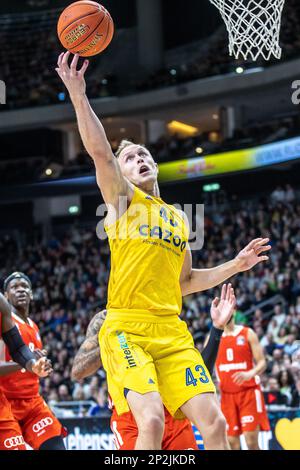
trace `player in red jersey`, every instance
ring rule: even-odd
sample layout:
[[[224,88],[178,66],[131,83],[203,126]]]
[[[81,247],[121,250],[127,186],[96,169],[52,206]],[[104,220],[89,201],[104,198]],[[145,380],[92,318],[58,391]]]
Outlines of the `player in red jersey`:
[[[7,348],[4,343],[0,340],[0,386],[7,400],[9,401],[14,418],[19,423],[25,442],[35,450],[65,450],[64,442],[62,437],[66,435],[65,430],[39,394],[39,381],[37,377],[23,369],[17,364],[11,362],[11,357]],[[28,277],[22,273],[17,272],[8,277],[4,283],[4,289],[6,297],[12,306],[12,317],[24,341],[32,351],[42,349],[42,343],[37,325],[29,318],[29,310],[32,293],[31,283]]]
[[[232,315],[235,305],[235,299],[233,290],[230,284],[223,286],[220,300],[217,297],[212,304],[211,311],[211,316],[213,324],[208,342],[202,353],[203,359],[210,373],[212,373],[217,355],[219,345],[225,326]],[[95,315],[88,327],[86,338],[75,357],[73,363],[72,376],[74,380],[80,380],[91,375],[94,375],[101,366],[100,350],[99,346],[98,335],[105,318],[106,311],[105,310]],[[198,450],[198,448],[190,421],[188,419],[178,420],[174,419],[164,407],[165,417],[165,427],[162,445],[162,450]],[[110,408],[112,409],[111,424],[111,428],[115,438],[115,443],[118,450],[133,450],[138,436],[138,428],[132,413],[128,412],[121,415],[118,415],[112,403],[110,401]]]
[[[218,378],[220,383],[221,399],[221,407],[224,415],[227,421],[227,432],[230,445],[233,450],[240,450],[240,434],[244,435],[249,450],[259,450],[258,437],[260,431],[268,431],[270,427],[263,396],[260,385],[260,380],[259,375],[266,369],[266,362],[261,345],[255,332],[249,328],[234,324],[234,314],[226,327],[221,341],[216,363],[216,369]]]
[[[32,373],[42,377],[47,377],[52,370],[50,361],[43,357],[37,360],[35,356],[24,343],[12,318],[10,306],[1,293],[0,295],[0,339],[2,338],[15,361],[19,363],[23,368]],[[10,404],[6,398],[0,386],[0,450],[26,450],[24,439],[19,425],[13,416]]]

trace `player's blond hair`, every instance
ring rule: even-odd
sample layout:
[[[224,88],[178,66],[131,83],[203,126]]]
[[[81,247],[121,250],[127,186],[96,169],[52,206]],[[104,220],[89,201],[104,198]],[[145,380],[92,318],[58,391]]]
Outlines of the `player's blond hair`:
[[[116,152],[115,151],[115,156],[118,158],[124,149],[128,147],[129,146],[134,145],[138,145],[145,148],[145,146],[141,144],[135,144],[134,142],[127,140],[122,140]]]

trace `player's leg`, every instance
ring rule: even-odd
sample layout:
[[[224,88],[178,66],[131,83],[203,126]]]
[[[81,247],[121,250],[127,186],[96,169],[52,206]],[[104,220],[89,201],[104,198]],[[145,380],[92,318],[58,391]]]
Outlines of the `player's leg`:
[[[124,323],[117,322],[110,323],[106,320],[99,335],[101,354],[103,365],[107,373],[108,389],[118,415],[131,411],[135,419],[138,430],[138,436],[135,449],[161,449],[161,444],[164,427],[164,415],[162,401],[158,392],[158,382],[155,368],[151,354],[145,351],[149,341],[149,336],[145,336],[145,332],[151,336],[152,324],[134,323],[125,323],[127,331],[124,331]]]
[[[129,406],[134,417],[138,428],[138,435],[135,446],[135,450],[159,450],[161,449],[164,430],[165,420],[163,404],[160,395],[156,392],[152,392],[144,394],[143,395],[133,391],[128,391],[127,396],[126,396]]]
[[[244,435],[248,449],[249,450],[260,450],[258,441],[259,433],[259,426],[256,430],[247,432],[244,432]]]
[[[195,424],[203,438],[205,449],[228,449],[229,445],[226,436],[226,421],[215,398],[215,387],[199,351],[194,346],[193,339],[185,323],[178,319],[171,324],[161,325],[160,338],[164,339],[165,348],[161,349],[161,341],[157,343],[157,349],[152,352],[155,362],[160,392],[164,403],[170,414],[178,418],[185,416]]]
[[[43,442],[39,448],[40,452],[42,450],[53,450],[57,451],[66,450],[63,439],[61,436],[55,436]]]
[[[241,447],[240,442],[240,436],[242,433],[240,424],[239,407],[238,394],[233,394],[221,392],[221,410],[226,420],[227,426],[226,424],[227,436],[231,450],[240,450]]]
[[[136,442],[138,435],[138,429],[134,418],[131,412],[127,412],[119,416],[114,408],[113,411],[110,422],[110,426],[113,433],[114,434],[115,446],[117,450],[134,450]]]
[[[238,436],[232,436],[228,435],[228,439],[231,451],[232,450],[240,450],[241,448],[240,441],[240,437]]]
[[[22,432],[17,422],[16,423],[13,419],[9,421],[0,421],[0,451],[6,451],[21,450],[25,451],[26,447]]]
[[[178,420],[173,418],[169,413],[165,413],[165,430],[163,438],[162,446],[162,450],[174,451],[181,450],[199,450],[191,423],[188,419],[182,419]]]
[[[23,435],[20,427],[17,421],[14,417],[12,413],[11,405],[10,404],[2,392],[0,390],[0,450],[26,450],[26,447]]]
[[[259,450],[258,435],[259,437],[260,424],[261,416],[263,411],[262,396],[261,391],[256,388],[252,388],[242,391],[244,392],[239,393],[240,397],[240,404],[239,408],[241,420],[242,432],[245,437],[246,442],[249,450]]]
[[[193,422],[203,437],[204,446],[206,450],[229,450],[229,445],[226,434],[226,421],[216,401],[213,393],[204,393],[195,396],[187,401],[180,409],[189,420]]]
[[[50,409],[41,396],[39,396],[31,399],[21,400],[11,400],[11,404],[14,415],[18,417],[20,422],[22,423],[21,428],[25,441],[35,450],[66,450],[63,439],[67,434],[65,429]]]

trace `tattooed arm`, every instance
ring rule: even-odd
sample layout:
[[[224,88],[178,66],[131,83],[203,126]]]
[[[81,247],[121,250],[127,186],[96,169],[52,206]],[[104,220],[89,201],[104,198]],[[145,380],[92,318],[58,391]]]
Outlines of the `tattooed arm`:
[[[72,379],[76,381],[83,379],[89,376],[94,375],[101,366],[100,348],[99,346],[98,335],[101,327],[105,319],[106,312],[105,310],[96,314],[91,321],[88,327],[85,340],[82,344],[74,359],[73,364],[71,375]]]

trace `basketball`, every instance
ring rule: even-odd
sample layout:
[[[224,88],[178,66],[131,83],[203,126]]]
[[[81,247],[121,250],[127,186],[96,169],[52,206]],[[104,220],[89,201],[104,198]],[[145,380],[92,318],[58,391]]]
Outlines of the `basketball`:
[[[75,2],[70,5],[61,13],[57,26],[57,31],[59,39],[64,48],[75,54],[85,57],[93,56],[100,53],[107,48],[113,38],[114,30],[114,23],[108,11],[101,5],[93,1],[84,0]]]

